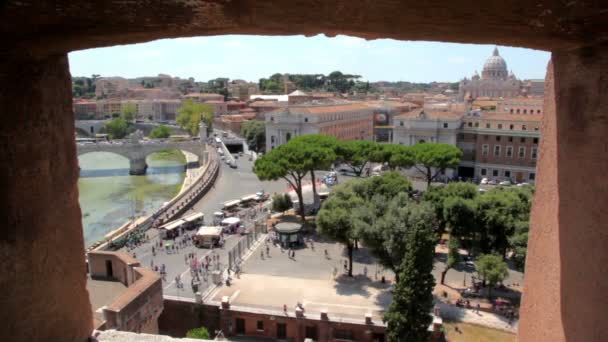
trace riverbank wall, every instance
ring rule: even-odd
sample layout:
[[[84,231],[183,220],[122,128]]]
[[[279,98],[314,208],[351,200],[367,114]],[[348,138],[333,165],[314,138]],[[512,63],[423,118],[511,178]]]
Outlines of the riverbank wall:
[[[215,149],[207,144],[206,151],[206,158],[202,161],[203,165],[195,170],[197,174],[187,186],[182,186],[182,190],[172,199],[152,214],[146,217],[140,218],[132,223],[127,223],[113,231],[112,237],[107,235],[105,240],[99,241],[87,248],[87,252],[93,251],[108,250],[117,242],[125,238],[131,233],[137,231],[144,231],[150,228],[154,225],[161,225],[180,215],[188,209],[190,204],[204,196],[214,183],[219,173],[219,158]]]

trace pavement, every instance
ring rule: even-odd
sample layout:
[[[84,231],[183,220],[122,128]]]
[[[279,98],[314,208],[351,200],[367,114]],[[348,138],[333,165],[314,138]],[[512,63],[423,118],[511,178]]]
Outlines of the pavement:
[[[223,269],[227,266],[228,258],[228,252],[246,237],[238,235],[225,235],[225,243],[223,248],[217,248],[213,250],[195,247],[191,244],[185,244],[174,253],[170,254],[156,247],[156,257],[152,253],[152,248],[159,240],[157,229],[151,229],[146,233],[151,240],[133,249],[124,248],[120,250],[135,256],[144,267],[151,267],[165,265],[166,275],[163,285],[165,294],[178,297],[195,298],[190,284],[191,276],[185,257],[188,253],[195,253],[197,259],[201,260],[213,253],[219,256],[219,267],[214,264],[211,266]],[[192,208],[181,216],[185,216],[195,212],[201,212],[205,214],[205,222],[212,222],[213,212],[221,210],[224,202],[246,196],[261,190],[271,194],[275,192],[282,192],[286,190],[286,184],[280,181],[264,182],[259,181],[257,177],[252,171],[253,162],[246,157],[241,157],[237,159],[237,168],[233,169],[222,162],[220,168],[220,173],[213,188],[198,201],[193,204]],[[209,277],[206,282],[202,278],[200,291],[204,292],[212,285]],[[178,274],[184,286],[178,289],[175,285],[175,279]],[[251,225],[251,220],[243,219],[244,225]],[[266,214],[259,211],[258,218]],[[194,230],[187,233],[193,234]],[[179,236],[176,241],[180,241]]]
[[[220,286],[208,298],[213,302],[220,302],[223,296],[228,296],[232,305],[265,310],[283,312],[283,305],[287,306],[287,315],[294,315],[295,306],[299,302],[304,306],[306,315],[318,316],[322,310],[327,310],[329,317],[349,319],[364,320],[365,313],[371,313],[374,320],[380,322],[383,313],[388,306],[392,297],[390,291],[391,287],[392,273],[381,269],[364,247],[354,252],[352,278],[345,275],[344,264],[347,257],[341,244],[327,241],[313,235],[311,237],[313,249],[310,242],[306,246],[295,250],[295,258],[290,258],[287,251],[270,243],[261,243],[243,264],[241,277],[233,277],[231,286]],[[389,281],[381,282],[382,275]],[[268,245],[269,255],[265,252]]]

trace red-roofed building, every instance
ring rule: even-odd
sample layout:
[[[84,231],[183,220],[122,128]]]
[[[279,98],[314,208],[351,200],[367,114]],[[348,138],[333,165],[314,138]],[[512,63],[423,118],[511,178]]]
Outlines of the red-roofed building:
[[[266,128],[266,151],[270,150],[285,143],[294,137],[305,134],[323,134],[336,137],[341,140],[373,140],[373,109],[363,102],[339,102],[334,104],[303,104],[290,106],[269,112],[265,114]]]

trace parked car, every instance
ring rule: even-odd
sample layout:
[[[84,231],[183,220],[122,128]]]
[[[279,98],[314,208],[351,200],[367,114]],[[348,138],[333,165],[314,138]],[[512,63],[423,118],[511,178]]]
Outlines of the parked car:
[[[498,184],[501,186],[508,186],[512,185],[512,184],[510,180],[506,180],[502,181]]]
[[[482,178],[480,182],[481,185],[487,185],[489,180],[487,179],[489,178]]]
[[[521,182],[523,183],[518,183],[516,186],[522,187],[520,186],[526,186],[530,185],[530,184],[526,182]]]
[[[493,179],[491,180],[490,180],[486,183],[489,185],[496,185],[499,183],[495,180]]]

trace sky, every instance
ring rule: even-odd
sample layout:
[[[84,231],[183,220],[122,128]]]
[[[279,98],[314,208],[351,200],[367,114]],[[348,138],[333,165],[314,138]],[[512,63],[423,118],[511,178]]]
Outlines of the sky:
[[[73,76],[89,76],[93,74],[131,78],[142,76],[153,76],[162,73],[183,78],[193,77],[198,81],[206,81],[219,77],[227,77],[231,79],[243,79],[256,82],[275,73],[318,73],[327,74],[338,69],[345,73],[361,75],[364,81],[400,81],[421,82],[444,81],[455,82],[464,77],[470,77],[476,71],[481,72],[484,62],[492,53],[494,45],[483,45],[429,42],[400,41],[389,39],[368,40],[347,36],[337,36],[332,39],[321,34],[313,37],[295,36],[263,36],[225,35],[217,36],[158,40],[146,43],[76,51],[69,54],[70,69]],[[500,54],[507,61],[507,66],[519,79],[531,79],[544,78],[550,56],[548,52],[528,49],[498,46]]]

